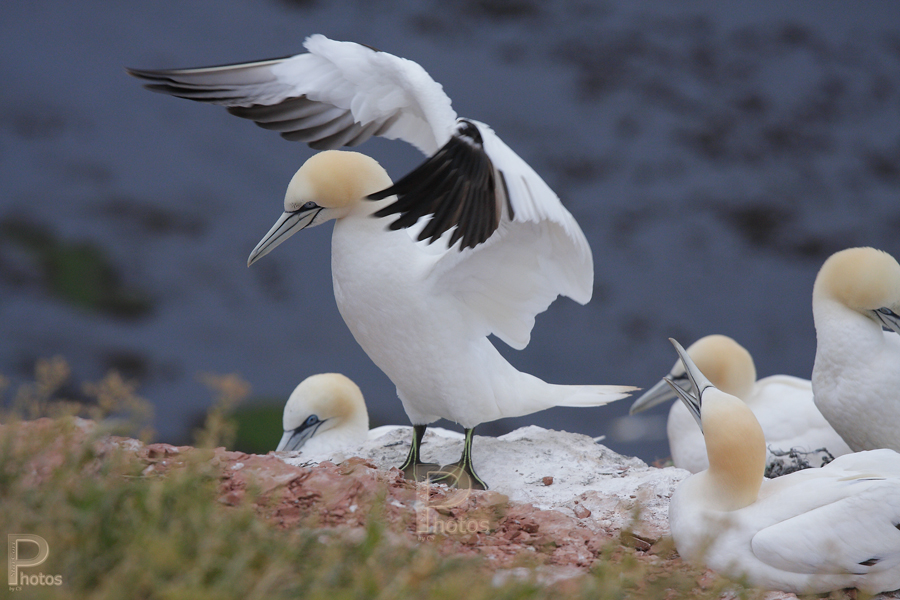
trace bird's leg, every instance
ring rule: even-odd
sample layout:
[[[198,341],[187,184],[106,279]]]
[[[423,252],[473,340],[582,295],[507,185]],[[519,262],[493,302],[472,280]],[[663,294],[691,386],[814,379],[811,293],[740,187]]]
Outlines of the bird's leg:
[[[462,489],[468,489],[487,490],[489,486],[475,473],[472,461],[472,444],[474,433],[474,427],[465,430],[465,437],[463,453],[459,461],[450,465],[444,466],[440,469],[441,473],[431,479],[432,482],[439,483],[444,483]]]
[[[419,459],[419,450],[427,425],[413,425],[414,430],[409,453],[406,460],[400,468],[404,475],[404,478],[416,481],[425,481],[428,477],[428,472],[435,472],[440,470],[440,465],[433,463],[422,463]]]

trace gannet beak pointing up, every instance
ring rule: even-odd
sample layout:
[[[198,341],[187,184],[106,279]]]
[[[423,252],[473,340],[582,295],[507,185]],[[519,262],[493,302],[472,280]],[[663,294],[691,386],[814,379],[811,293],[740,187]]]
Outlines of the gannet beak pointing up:
[[[251,253],[248,259],[248,267],[269,253],[295,233],[307,227],[318,224],[316,219],[324,208],[313,202],[307,202],[298,210],[284,212],[275,224],[257,245]]]
[[[714,387],[712,383],[706,378],[693,361],[682,346],[672,338],[668,340],[673,344],[684,366],[688,377],[693,387],[697,392],[696,396],[690,391],[686,391],[669,377],[665,377],[664,380],[676,393],[685,404],[700,427],[702,432],[701,411],[701,402],[703,392],[708,388]]]

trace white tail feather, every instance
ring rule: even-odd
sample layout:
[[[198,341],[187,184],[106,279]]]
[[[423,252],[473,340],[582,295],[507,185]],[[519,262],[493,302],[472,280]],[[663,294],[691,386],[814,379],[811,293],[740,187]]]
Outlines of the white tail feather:
[[[632,393],[640,390],[640,388],[629,386],[595,385],[573,385],[569,386],[557,386],[566,390],[559,396],[563,397],[556,406],[573,407],[583,407],[600,406],[629,397]]]

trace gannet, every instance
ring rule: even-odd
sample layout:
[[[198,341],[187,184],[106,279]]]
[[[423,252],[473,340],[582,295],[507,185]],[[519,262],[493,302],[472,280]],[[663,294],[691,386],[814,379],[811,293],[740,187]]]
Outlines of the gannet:
[[[369,430],[369,417],[362,392],[352,380],[340,373],[323,373],[310,376],[297,385],[285,405],[283,413],[283,423],[284,433],[275,451],[293,451],[302,450],[309,454],[324,454],[358,447],[368,439],[376,439],[401,426],[387,425]],[[462,434],[440,428],[431,428],[432,432],[444,437],[464,439]]]
[[[153,82],[147,88],[181,97],[227,106],[230,112],[322,150],[357,144],[375,135],[408,141],[430,158],[395,184],[375,160],[357,153],[328,150],[310,158],[291,179],[285,198],[283,215],[252,252],[247,263],[252,264],[301,229],[336,219],[332,241],[332,275],[337,306],[356,340],[393,383],[414,429],[410,453],[402,468],[406,476],[421,479],[427,471],[454,471],[474,487],[486,487],[471,466],[472,433],[477,424],[505,417],[520,416],[554,406],[597,406],[622,398],[635,389],[627,386],[559,386],[512,368],[486,337],[491,334],[517,350],[527,346],[535,318],[560,294],[585,304],[592,296],[593,268],[590,248],[579,226],[545,182],[486,125],[475,120],[457,118],[444,91],[418,64],[369,47],[313,35],[304,42],[308,52],[287,58],[209,68],[160,71],[130,70],[131,74]],[[463,425],[466,435],[462,457],[457,464],[443,467],[419,461],[419,446],[427,425],[442,417]],[[401,215],[387,225],[379,217]]]
[[[817,343],[812,382],[817,407],[854,451],[883,448],[900,451],[900,328],[900,265],[887,253],[870,248],[852,248],[833,254],[822,266],[815,281],[812,301]]]
[[[805,469],[771,480],[763,478],[766,456],[764,432],[752,412],[743,401],[716,388],[702,373],[679,344],[672,339],[694,388],[687,392],[667,377],[704,432],[710,468],[685,479],[674,492],[669,506],[669,524],[677,550],[683,558],[735,578],[745,577],[750,584],[764,588],[800,593],[820,593],[855,586],[872,594],[900,588],[900,454],[890,449],[846,454],[819,469]]]
[[[369,429],[369,418],[362,392],[352,380],[339,373],[323,373],[310,376],[297,385],[284,407],[283,418],[284,433],[275,451],[292,451],[302,449],[310,453],[323,453],[359,445],[366,439]]]
[[[752,357],[746,349],[730,337],[722,335],[709,335],[698,340],[687,349],[688,355],[717,388],[741,399],[750,407],[763,429],[768,449],[778,451],[797,449],[809,452],[824,448],[834,457],[849,453],[850,449],[819,411],[814,404],[811,381],[787,375],[774,375],[757,380],[756,368]],[[667,425],[667,434],[674,465],[696,473],[709,467],[703,435],[686,406],[680,402],[675,402],[670,409]],[[633,414],[678,397],[664,379],[635,401],[629,412]],[[676,362],[667,377],[687,390],[688,376],[680,360]],[[821,466],[822,457],[815,457],[814,467]],[[770,453],[766,462],[771,462],[774,458]]]

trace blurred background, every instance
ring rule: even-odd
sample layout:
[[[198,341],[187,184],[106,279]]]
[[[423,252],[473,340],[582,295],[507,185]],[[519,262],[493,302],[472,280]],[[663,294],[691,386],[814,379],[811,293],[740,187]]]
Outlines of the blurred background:
[[[37,358],[66,357],[77,380],[97,379],[112,368],[140,382],[139,394],[154,402],[158,440],[183,444],[211,401],[200,373],[239,373],[254,389],[239,418],[267,450],[278,444],[282,404],[297,383],[315,372],[340,371],[357,381],[367,398],[372,425],[408,422],[390,382],[356,345],[336,310],[330,279],[330,225],[303,232],[248,270],[246,256],[279,216],[287,181],[313,151],[212,107],[147,92],[124,69],[204,66],[295,54],[312,32],[367,44],[420,63],[450,96],[457,114],[486,122],[558,192],[592,244],[596,269],[594,298],[586,307],[561,298],[539,317],[528,349],[504,352],[516,367],[556,383],[653,385],[671,368],[676,358],[667,336],[688,344],[709,333],[729,334],[752,352],[760,376],[783,373],[809,378],[816,352],[810,293],[818,268],[833,251],[866,244],[900,255],[900,3],[814,0],[804,2],[527,0],[214,0],[134,2],[34,0],[0,6],[0,313],[0,371],[14,387],[31,378]],[[668,456],[664,425],[668,406],[631,418],[625,401],[598,409],[559,409],[483,425],[477,433],[494,436],[528,424],[606,436],[605,445],[650,461]],[[396,180],[423,158],[401,142],[372,140],[359,149],[376,157]]]

